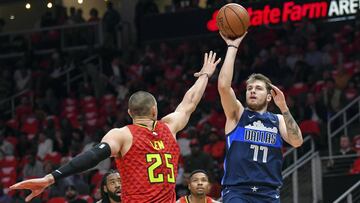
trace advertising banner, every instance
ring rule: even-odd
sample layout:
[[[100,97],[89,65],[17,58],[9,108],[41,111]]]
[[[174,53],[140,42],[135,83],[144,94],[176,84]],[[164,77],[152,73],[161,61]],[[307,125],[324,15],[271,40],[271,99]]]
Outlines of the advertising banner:
[[[298,22],[306,18],[313,21],[334,22],[341,21],[354,20],[360,12],[360,0],[311,0],[313,1],[300,0],[294,1],[289,0],[285,1],[271,1],[248,4],[242,4],[247,10],[250,16],[251,27],[262,26],[274,26],[289,22]],[[193,9],[185,11],[148,16],[144,17],[141,21],[140,30],[140,36],[142,41],[191,36],[209,34],[218,30],[216,23],[216,16],[219,10],[209,9]]]

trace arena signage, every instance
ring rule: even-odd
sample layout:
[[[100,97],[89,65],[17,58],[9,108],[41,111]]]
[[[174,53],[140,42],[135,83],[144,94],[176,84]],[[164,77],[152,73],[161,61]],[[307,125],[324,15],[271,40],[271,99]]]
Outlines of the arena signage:
[[[360,11],[360,0],[276,0],[271,1],[259,1],[255,3],[244,3],[243,5],[248,11],[251,16],[251,25],[254,27],[265,25],[270,26],[276,26],[288,22],[299,22],[305,18],[315,21],[329,22],[350,20],[355,19],[356,13]],[[216,16],[219,10],[209,9],[190,9],[179,12],[147,16],[141,19],[139,30],[140,41],[148,41],[178,38],[210,34],[217,31],[216,20]]]
[[[307,18],[311,20],[320,19],[324,19],[330,21],[338,21],[345,20],[354,19],[357,12],[360,11],[360,0],[334,0],[328,1],[322,0],[324,1],[313,1],[309,2],[299,1],[286,1],[279,5],[277,4],[266,4],[250,6],[245,6],[250,16],[251,26],[270,25],[274,25],[287,22],[289,21],[294,22],[300,21],[304,18]],[[212,16],[212,19],[207,22],[207,26],[208,30],[213,31],[218,30],[216,23],[216,16],[219,10],[215,10]]]

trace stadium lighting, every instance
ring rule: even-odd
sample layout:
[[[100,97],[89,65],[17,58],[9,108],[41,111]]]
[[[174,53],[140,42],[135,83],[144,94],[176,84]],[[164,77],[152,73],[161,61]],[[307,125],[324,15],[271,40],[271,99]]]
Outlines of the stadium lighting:
[[[78,3],[81,4],[83,3],[83,0],[78,0]]]
[[[52,8],[53,4],[50,2],[48,2],[47,5],[48,8]]]
[[[30,9],[31,8],[31,4],[30,3],[26,3],[25,7],[26,9]]]

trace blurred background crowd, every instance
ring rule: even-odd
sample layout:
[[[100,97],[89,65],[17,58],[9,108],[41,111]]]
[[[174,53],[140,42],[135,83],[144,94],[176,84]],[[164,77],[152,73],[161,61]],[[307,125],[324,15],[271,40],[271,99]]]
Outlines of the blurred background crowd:
[[[119,13],[109,1],[105,14],[100,17],[96,8],[90,9],[89,18],[85,19],[82,10],[56,5],[54,9],[43,14],[37,26],[49,29],[31,34],[30,37],[1,35],[2,29],[7,26],[5,20],[0,20],[0,54],[25,50],[25,54],[20,57],[0,58],[0,101],[19,95],[13,104],[14,111],[8,114],[2,113],[0,119],[0,202],[22,202],[25,191],[8,191],[7,187],[17,181],[35,177],[41,177],[97,143],[108,130],[132,123],[127,113],[127,100],[129,95],[138,90],[145,90],[154,94],[158,102],[159,117],[163,116],[175,109],[185,92],[195,79],[192,75],[201,68],[203,52],[213,50],[223,57],[226,50],[225,44],[217,33],[206,36],[150,42],[144,42],[124,48],[117,47],[118,35],[116,34],[123,24]],[[288,23],[274,27],[259,27],[250,30],[239,50],[235,66],[233,86],[240,100],[244,101],[245,81],[251,73],[263,73],[285,92],[287,102],[304,135],[313,137],[320,154],[327,154],[327,123],[329,118],[359,96],[360,86],[360,15],[355,20],[330,26],[305,19],[296,23]],[[204,169],[210,173],[213,186],[209,196],[216,198],[220,197],[220,185],[225,150],[224,133],[225,118],[221,107],[217,89],[217,78],[215,75],[209,82],[204,97],[185,130],[177,135],[181,151],[181,156],[176,192],[180,196],[187,193],[186,175],[195,169]],[[111,159],[104,161],[93,169],[81,174],[67,178],[57,183],[33,202],[44,202],[61,197],[74,203],[74,196],[92,202],[100,198],[99,185],[102,174],[115,166]],[[341,170],[346,174],[360,174],[360,130],[355,126],[347,136],[343,135],[334,151],[338,155],[358,154],[358,158],[351,158]],[[86,22],[102,22],[104,45],[99,47],[91,46],[98,34],[95,27],[77,27],[62,33],[50,28],[54,26],[82,24]],[[160,13],[154,1],[139,1],[135,11],[137,16]],[[195,9],[200,6],[198,1],[182,1],[177,0],[169,7],[168,12],[180,12],[184,9]],[[64,51],[60,48],[61,42],[68,45],[87,46],[85,50]],[[221,1],[207,1],[207,8],[218,7],[225,4]],[[331,162],[323,169],[329,171],[344,163]],[[0,103],[1,112],[6,112],[12,107],[6,103]],[[55,48],[50,52],[42,55],[34,54],[37,50]],[[69,72],[80,77],[69,83]],[[273,103],[268,110],[278,112]],[[284,146],[284,153],[290,147]]]

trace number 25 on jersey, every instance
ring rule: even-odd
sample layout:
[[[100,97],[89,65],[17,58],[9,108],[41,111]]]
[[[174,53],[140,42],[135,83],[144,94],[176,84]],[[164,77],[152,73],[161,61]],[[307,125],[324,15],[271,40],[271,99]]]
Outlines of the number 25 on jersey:
[[[148,163],[152,163],[148,168],[148,175],[150,183],[159,183],[164,182],[164,174],[161,173],[155,174],[155,170],[160,167],[164,164],[162,160],[161,154],[154,153],[156,154],[146,154],[146,160]],[[172,156],[171,154],[164,154],[165,166],[167,168],[171,170],[170,174],[167,174],[166,178],[167,182],[171,183],[175,183],[174,166],[171,162]]]

